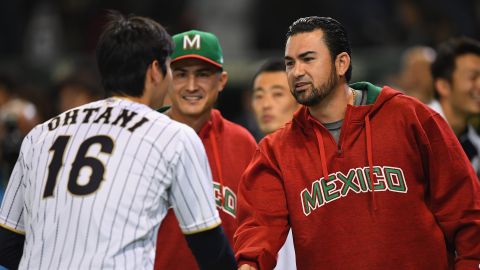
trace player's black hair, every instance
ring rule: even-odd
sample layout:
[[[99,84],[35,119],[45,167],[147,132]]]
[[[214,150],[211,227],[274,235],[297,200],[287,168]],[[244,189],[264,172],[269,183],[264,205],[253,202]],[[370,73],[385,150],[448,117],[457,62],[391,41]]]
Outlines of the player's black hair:
[[[286,35],[287,39],[292,36],[301,33],[312,32],[318,29],[322,30],[324,34],[323,38],[327,47],[329,50],[333,62],[339,53],[346,52],[352,59],[351,53],[351,49],[346,31],[342,24],[333,18],[327,17],[310,16],[298,19],[291,25],[290,25]],[[349,68],[345,74],[346,81],[349,82],[352,74],[352,61],[350,62]]]
[[[451,81],[453,73],[455,69],[455,61],[457,57],[467,54],[471,54],[480,55],[480,42],[470,38],[466,37],[461,37],[457,38],[452,38],[439,45],[437,49],[437,55],[435,61],[432,63],[431,68],[432,75],[434,79],[443,78]]]
[[[270,58],[265,61],[256,72],[253,77],[251,84],[253,88],[253,84],[255,80],[261,73],[268,72],[285,72],[286,69],[284,60],[279,58]]]
[[[144,89],[144,85],[146,72],[150,64],[157,59],[165,77],[167,70],[166,61],[173,51],[173,42],[171,37],[160,24],[148,18],[134,15],[124,16],[118,12],[114,11],[109,11],[109,20],[104,30],[99,39],[96,49],[96,55],[97,63],[102,80],[102,84],[107,92],[137,97],[142,96]]]

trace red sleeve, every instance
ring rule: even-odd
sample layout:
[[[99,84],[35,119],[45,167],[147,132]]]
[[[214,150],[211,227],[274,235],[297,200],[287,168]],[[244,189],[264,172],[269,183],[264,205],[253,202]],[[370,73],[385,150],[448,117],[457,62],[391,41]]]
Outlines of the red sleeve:
[[[428,118],[424,124],[424,128],[428,141],[427,147],[429,172],[430,204],[432,211],[444,232],[448,246],[455,248],[456,254],[455,269],[478,269],[480,262],[480,190],[479,181],[471,165],[462,148],[450,127],[440,115],[436,114]]]
[[[259,269],[272,269],[276,264],[277,253],[285,241],[289,230],[288,215],[284,190],[279,170],[273,164],[269,158],[264,152],[261,145],[256,151],[251,162],[242,177],[239,187],[237,220],[239,225],[234,237],[234,247],[236,254],[238,265],[248,264]]]

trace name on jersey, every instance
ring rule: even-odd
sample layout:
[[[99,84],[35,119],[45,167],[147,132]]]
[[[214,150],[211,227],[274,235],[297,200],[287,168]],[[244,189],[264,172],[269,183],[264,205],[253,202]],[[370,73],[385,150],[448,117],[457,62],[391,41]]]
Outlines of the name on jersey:
[[[365,193],[373,191],[369,173],[369,167],[352,168],[345,174],[341,172],[330,173],[326,182],[323,177],[313,182],[311,188],[302,190],[300,193],[304,215],[308,216],[313,211],[334,201],[345,197],[352,193]],[[373,190],[376,192],[387,191],[401,193],[407,193],[408,189],[402,169],[394,167],[384,166],[373,166],[373,173],[375,176],[375,181],[373,184]]]
[[[75,109],[59,115],[51,119],[48,125],[50,131],[54,130],[60,126],[64,126],[79,123],[84,124],[93,123],[108,124],[125,128],[129,131],[133,132],[144,124],[150,120],[144,117],[140,119],[134,118],[137,114],[136,112],[125,109],[116,117],[112,117],[112,113],[113,107],[95,107],[93,108]]]
[[[236,216],[236,212],[237,198],[235,192],[227,186],[222,186],[217,182],[213,182],[214,194],[216,204],[219,209],[235,218]],[[223,198],[223,205],[222,202],[222,196]]]

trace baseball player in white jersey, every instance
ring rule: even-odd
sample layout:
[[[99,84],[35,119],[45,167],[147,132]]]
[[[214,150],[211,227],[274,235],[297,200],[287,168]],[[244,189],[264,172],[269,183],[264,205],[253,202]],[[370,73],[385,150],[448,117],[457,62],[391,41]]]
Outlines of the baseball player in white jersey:
[[[157,23],[145,17],[126,17],[113,12],[97,46],[97,60],[105,89],[113,94],[110,98],[90,103],[67,111],[35,127],[24,139],[19,157],[10,179],[0,211],[0,263],[11,268],[30,269],[153,269],[158,228],[169,207],[173,207],[181,228],[199,264],[203,269],[236,269],[233,253],[223,233],[213,197],[211,174],[203,145],[194,131],[187,126],[174,121],[147,106],[159,106],[170,83],[169,55],[172,51],[172,41],[167,32]]]

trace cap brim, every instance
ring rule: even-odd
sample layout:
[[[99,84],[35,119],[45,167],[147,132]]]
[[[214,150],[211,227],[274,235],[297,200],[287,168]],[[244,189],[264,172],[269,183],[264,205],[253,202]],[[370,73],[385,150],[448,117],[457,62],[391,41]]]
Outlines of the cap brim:
[[[187,54],[189,55],[184,55],[171,60],[171,63],[175,62],[179,60],[193,58],[199,59],[209,63],[217,67],[222,68],[224,67],[220,64],[210,59],[199,55],[193,54]]]

